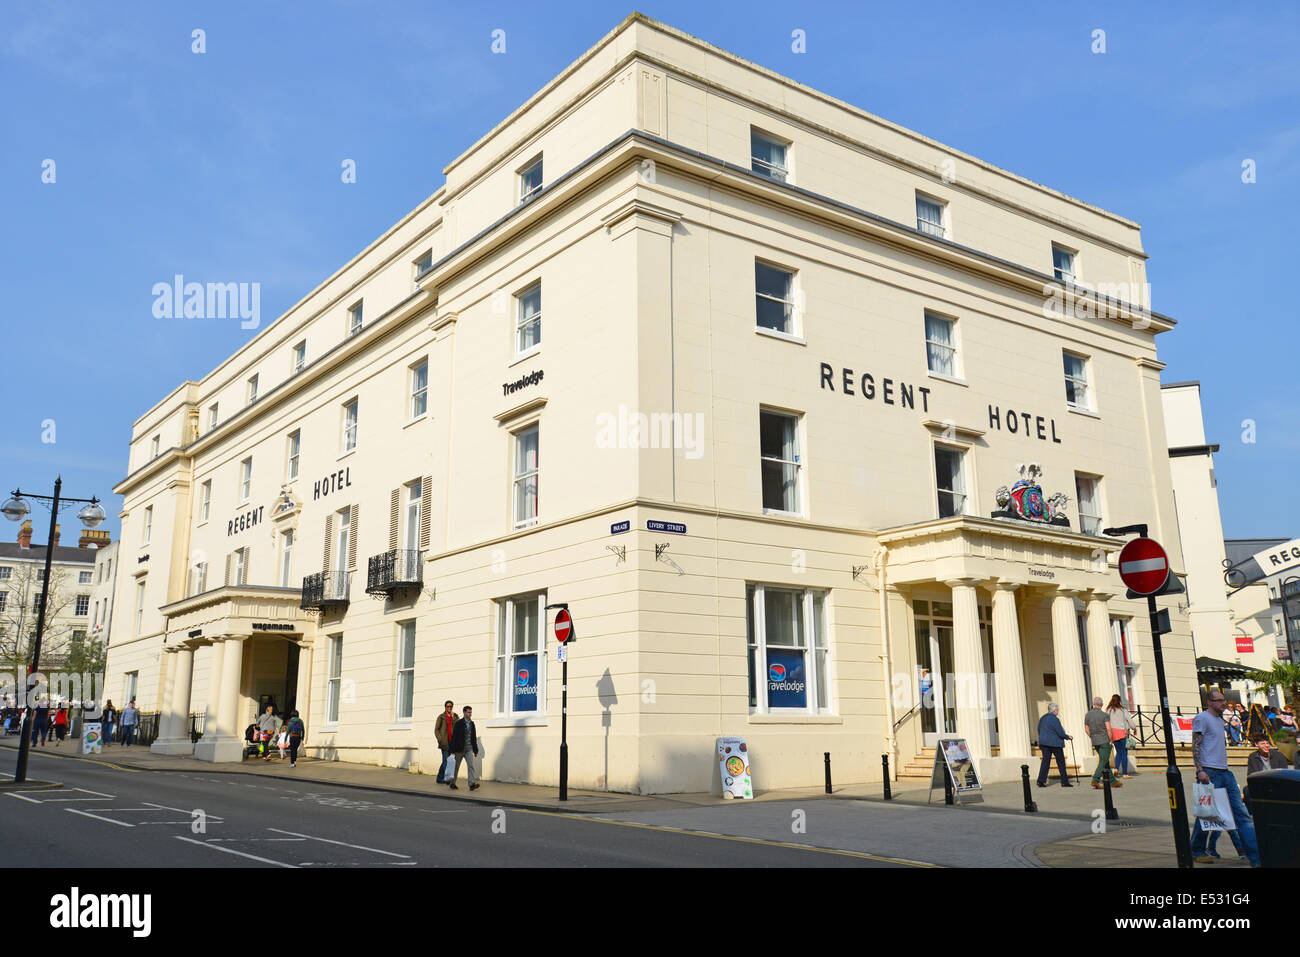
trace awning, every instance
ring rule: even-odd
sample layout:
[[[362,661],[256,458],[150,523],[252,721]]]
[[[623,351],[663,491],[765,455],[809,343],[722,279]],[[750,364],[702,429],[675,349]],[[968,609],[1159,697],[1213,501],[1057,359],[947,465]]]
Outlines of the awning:
[[[1254,669],[1235,663],[1207,657],[1197,657],[1196,662],[1198,674],[1202,679],[1213,678],[1239,678],[1244,677],[1251,673]]]

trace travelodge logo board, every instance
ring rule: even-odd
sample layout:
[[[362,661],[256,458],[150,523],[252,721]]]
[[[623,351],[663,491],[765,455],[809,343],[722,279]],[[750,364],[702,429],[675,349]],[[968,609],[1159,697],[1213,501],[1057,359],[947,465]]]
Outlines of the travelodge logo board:
[[[806,708],[807,703],[804,656],[802,652],[785,652],[768,650],[768,707],[773,708]]]
[[[513,700],[512,711],[537,711],[537,654],[514,657]]]

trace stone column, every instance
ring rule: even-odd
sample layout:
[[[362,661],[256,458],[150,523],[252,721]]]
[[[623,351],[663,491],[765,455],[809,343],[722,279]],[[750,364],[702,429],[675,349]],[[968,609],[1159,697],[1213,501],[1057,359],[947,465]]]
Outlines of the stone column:
[[[171,704],[175,683],[175,672],[176,664],[175,647],[163,646],[163,663],[161,669],[161,689],[158,733],[155,738],[155,743],[172,737],[172,708]]]
[[[296,694],[296,708],[305,725],[309,724],[312,682],[313,645],[305,642],[299,645],[300,650]]]
[[[1108,601],[1113,595],[1109,593],[1093,591],[1087,597],[1087,638],[1089,657],[1089,668],[1093,694],[1102,698],[1104,708],[1113,694],[1120,693],[1111,631]]]
[[[190,738],[187,720],[191,703],[194,649],[188,645],[170,650],[169,672],[172,676],[167,708],[164,714],[166,721],[166,735],[153,743],[151,751],[164,754],[192,754],[195,746]]]
[[[974,579],[958,579],[945,582],[952,590],[954,624],[953,647],[957,727],[959,735],[964,738],[979,770],[979,761],[991,757],[986,684],[987,679],[984,665],[978,615],[978,599]]]
[[[1090,751],[1089,739],[1084,728],[1083,718],[1090,705],[1087,701],[1074,600],[1077,590],[1059,589],[1053,597],[1051,608],[1054,658],[1057,684],[1057,701],[1061,707],[1059,716],[1066,733],[1079,739],[1085,752]]]
[[[216,762],[217,746],[221,736],[219,730],[225,660],[228,642],[223,638],[212,638],[212,654],[210,662],[210,675],[203,736],[194,746],[193,753],[197,759]],[[239,756],[242,758],[242,747]]]
[[[1000,756],[1018,759],[1027,758],[1031,755],[1030,728],[1028,722],[1027,695],[1015,597],[1016,583],[997,582],[993,584],[992,625],[992,640],[997,672],[997,702]]]
[[[226,647],[222,665],[222,679],[217,729],[220,738],[238,738],[239,710],[244,643],[242,636],[227,636],[225,643]]]

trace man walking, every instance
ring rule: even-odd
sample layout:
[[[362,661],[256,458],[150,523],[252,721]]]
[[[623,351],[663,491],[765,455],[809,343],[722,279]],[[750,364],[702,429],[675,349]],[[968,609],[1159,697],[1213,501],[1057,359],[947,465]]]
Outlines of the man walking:
[[[463,718],[455,722],[451,742],[451,749],[455,756],[455,763],[450,784],[450,789],[458,789],[456,782],[462,762],[466,762],[470,791],[478,788],[478,775],[473,758],[477,757],[479,752],[475,725],[472,719],[472,708],[466,705]]]
[[[126,746],[132,746],[135,733],[139,723],[140,715],[133,697],[122,712],[121,721],[122,743]]]
[[[1261,866],[1252,818],[1242,799],[1235,775],[1228,768],[1226,738],[1222,716],[1226,706],[1226,699],[1220,690],[1212,690],[1207,697],[1207,709],[1198,714],[1193,722],[1192,751],[1197,771],[1196,781],[1226,790],[1236,829],[1229,833],[1238,852],[1248,859],[1252,867]],[[1192,825],[1192,855],[1198,863],[1212,863],[1214,859],[1206,851],[1207,835],[1198,818]]]
[[[1112,733],[1107,713],[1102,708],[1102,697],[1093,697],[1093,708],[1085,716],[1085,727],[1089,734],[1091,742],[1099,757],[1098,765],[1092,777],[1092,786],[1097,789],[1103,789],[1102,775],[1108,772],[1112,746]],[[1123,786],[1121,781],[1112,777],[1111,787],[1118,788]]]
[[[1038,787],[1046,787],[1051,761],[1055,759],[1059,772],[1062,787],[1072,787],[1067,770],[1064,754],[1064,741],[1073,739],[1065,731],[1059,719],[1059,704],[1050,701],[1047,712],[1040,718],[1037,731],[1038,743],[1043,755],[1037,781]]]
[[[275,737],[280,725],[280,720],[274,715],[274,706],[268,703],[263,714],[259,717],[257,725],[260,748],[264,760],[269,760],[271,756],[269,744]]]
[[[447,700],[444,705],[444,712],[438,716],[435,725],[435,736],[441,755],[441,760],[436,780],[438,784],[449,783],[445,772],[449,756],[452,754],[451,741],[456,723],[461,719],[454,711],[453,701]]]

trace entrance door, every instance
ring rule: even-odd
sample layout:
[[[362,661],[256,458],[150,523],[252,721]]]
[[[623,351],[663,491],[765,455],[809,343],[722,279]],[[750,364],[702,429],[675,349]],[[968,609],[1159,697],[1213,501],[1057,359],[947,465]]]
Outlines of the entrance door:
[[[982,693],[986,697],[989,710],[988,725],[991,746],[999,745],[998,726],[998,709],[996,692],[995,669],[992,640],[991,606],[979,605],[979,613],[982,657],[984,673],[980,676]]]
[[[952,665],[953,657],[951,620],[918,618],[916,624],[916,648],[923,741],[926,746],[935,746],[940,736],[956,735],[956,716]]]

